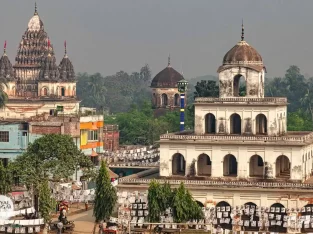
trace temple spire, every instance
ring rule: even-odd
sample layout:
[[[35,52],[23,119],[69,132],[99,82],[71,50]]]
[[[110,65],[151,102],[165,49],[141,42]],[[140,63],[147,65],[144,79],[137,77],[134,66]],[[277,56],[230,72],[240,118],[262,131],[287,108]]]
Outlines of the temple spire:
[[[170,55],[169,53],[168,60],[168,67],[170,67]]]
[[[4,48],[4,54],[2,55],[6,56],[6,47],[7,43],[5,39]]]
[[[244,41],[244,31],[243,18],[242,20],[242,28],[241,41]]]
[[[35,10],[34,15],[38,15],[37,8],[37,3],[35,1]]]
[[[67,44],[65,39],[64,44],[65,53],[64,57],[67,58],[68,57],[67,54]]]

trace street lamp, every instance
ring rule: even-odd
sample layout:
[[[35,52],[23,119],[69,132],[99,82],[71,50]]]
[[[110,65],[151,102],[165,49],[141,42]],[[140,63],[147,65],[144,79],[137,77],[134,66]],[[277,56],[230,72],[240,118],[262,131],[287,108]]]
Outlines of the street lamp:
[[[184,118],[185,98],[185,94],[187,90],[188,82],[184,79],[183,79],[177,82],[177,84],[178,90],[180,94],[180,130],[181,132],[184,131]]]

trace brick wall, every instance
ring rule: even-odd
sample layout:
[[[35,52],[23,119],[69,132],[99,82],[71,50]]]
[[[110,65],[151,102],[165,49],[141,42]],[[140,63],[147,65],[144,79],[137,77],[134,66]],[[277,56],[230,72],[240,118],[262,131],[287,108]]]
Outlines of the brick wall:
[[[34,125],[31,129],[31,133],[36,134],[61,134],[61,126],[39,126]]]

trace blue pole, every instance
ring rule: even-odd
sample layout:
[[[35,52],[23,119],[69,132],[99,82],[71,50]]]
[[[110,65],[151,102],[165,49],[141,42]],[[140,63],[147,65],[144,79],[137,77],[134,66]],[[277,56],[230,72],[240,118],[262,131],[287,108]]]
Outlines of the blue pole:
[[[184,107],[185,99],[185,95],[186,94],[182,93],[180,95],[180,105],[181,103],[180,108],[180,131],[184,131]]]

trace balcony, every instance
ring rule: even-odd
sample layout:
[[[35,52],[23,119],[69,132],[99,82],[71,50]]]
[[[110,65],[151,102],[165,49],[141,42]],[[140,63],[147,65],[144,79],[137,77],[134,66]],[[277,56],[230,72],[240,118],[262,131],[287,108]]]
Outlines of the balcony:
[[[209,104],[207,103],[214,104],[233,104],[258,105],[284,105],[288,104],[287,102],[287,98],[285,97],[270,97],[258,98],[238,97],[224,98],[204,97],[199,97],[195,99],[195,104]]]

